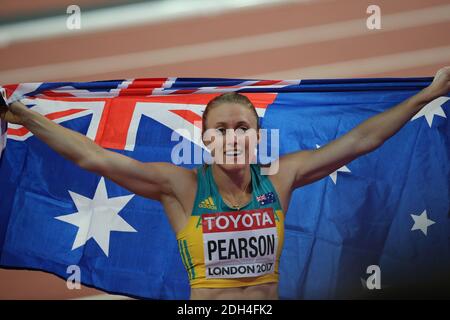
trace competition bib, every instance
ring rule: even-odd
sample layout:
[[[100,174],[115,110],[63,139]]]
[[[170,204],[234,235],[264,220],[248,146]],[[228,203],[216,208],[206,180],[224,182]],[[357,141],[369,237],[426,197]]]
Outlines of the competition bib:
[[[202,215],[203,240],[206,274],[206,278],[235,278],[260,276],[266,274],[273,273],[275,269],[276,253],[278,245],[278,238],[273,208],[261,208],[263,209],[207,214]]]

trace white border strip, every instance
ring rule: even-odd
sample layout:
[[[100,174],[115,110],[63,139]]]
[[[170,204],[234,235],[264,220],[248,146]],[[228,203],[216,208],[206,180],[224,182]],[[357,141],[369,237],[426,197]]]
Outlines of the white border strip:
[[[247,7],[275,5],[292,2],[309,2],[313,0],[164,0],[125,5],[117,7],[93,10],[83,13],[83,7],[80,5],[81,13],[81,29],[77,30],[69,30],[66,26],[66,21],[69,16],[64,12],[59,16],[52,17],[23,22],[9,24],[0,28],[0,46],[6,46],[14,43],[53,37],[62,36],[79,35],[80,33],[93,32],[107,29],[155,23],[174,19],[216,14],[228,11],[241,9]]]

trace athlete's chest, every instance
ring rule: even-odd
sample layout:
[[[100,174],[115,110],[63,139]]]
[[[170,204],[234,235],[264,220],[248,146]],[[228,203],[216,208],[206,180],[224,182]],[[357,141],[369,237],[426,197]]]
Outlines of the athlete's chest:
[[[283,241],[283,230],[284,224],[282,211],[271,206],[257,209],[207,213],[191,217],[188,226],[178,236],[179,240],[186,239],[186,251],[190,251],[194,256],[198,257],[205,267],[205,277],[210,278],[231,278],[252,277],[272,273],[275,269],[275,263]]]

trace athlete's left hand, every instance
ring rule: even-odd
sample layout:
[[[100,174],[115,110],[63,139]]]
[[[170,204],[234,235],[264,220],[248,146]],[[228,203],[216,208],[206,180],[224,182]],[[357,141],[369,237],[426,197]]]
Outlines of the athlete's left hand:
[[[430,94],[433,99],[438,97],[447,95],[450,91],[450,66],[447,66],[442,68],[438,70],[435,76],[433,82],[424,90],[426,91]]]

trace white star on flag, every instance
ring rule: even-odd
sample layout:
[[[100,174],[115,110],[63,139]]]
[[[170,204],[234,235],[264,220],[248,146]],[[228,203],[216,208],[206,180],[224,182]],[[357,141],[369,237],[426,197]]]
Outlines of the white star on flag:
[[[440,97],[436,99],[435,99],[426,105],[415,115],[414,115],[410,121],[413,121],[418,118],[424,116],[430,128],[431,128],[434,117],[434,115],[442,116],[442,117],[446,118],[446,116],[442,107],[442,105],[450,99],[449,97]]]
[[[348,167],[344,165],[336,170],[337,171],[332,172],[329,176],[330,176],[332,180],[335,185],[337,184],[337,173],[340,172],[351,172],[348,168]],[[320,148],[321,147],[317,144],[316,143],[316,148]]]
[[[435,223],[435,222],[429,219],[428,219],[426,210],[424,210],[420,216],[411,214],[412,219],[413,217],[414,223],[414,224],[411,230],[421,230],[426,236],[428,227]]]
[[[92,237],[104,252],[107,257],[109,253],[109,249],[110,231],[134,232],[138,232],[122,218],[118,214],[135,194],[112,198],[108,198],[105,182],[103,176],[99,182],[93,199],[88,198],[76,193],[68,191],[77,208],[78,212],[71,214],[55,217],[55,219],[69,223],[78,227],[78,231],[72,247],[72,250],[82,246]]]

